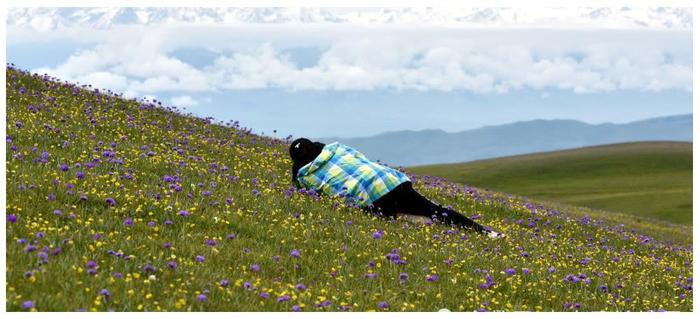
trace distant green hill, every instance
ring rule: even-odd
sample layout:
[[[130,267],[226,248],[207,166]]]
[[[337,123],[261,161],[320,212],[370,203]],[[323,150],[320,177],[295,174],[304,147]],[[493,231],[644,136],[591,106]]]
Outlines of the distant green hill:
[[[463,163],[422,166],[407,168],[409,172],[443,177],[455,182],[507,192],[538,199],[557,201],[564,203],[649,217],[688,225],[692,225],[692,143],[678,142],[642,142],[600,146],[553,152],[539,153]]]

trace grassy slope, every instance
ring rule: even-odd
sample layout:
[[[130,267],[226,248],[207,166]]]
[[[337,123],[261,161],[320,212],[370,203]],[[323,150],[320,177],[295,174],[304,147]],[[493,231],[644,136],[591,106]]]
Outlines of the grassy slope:
[[[385,301],[391,310],[568,310],[692,310],[692,249],[688,230],[655,223],[638,222],[624,226],[618,222],[586,218],[587,211],[574,208],[553,208],[428,177],[414,178],[416,188],[428,197],[467,213],[481,216],[480,221],[501,230],[509,237],[499,242],[439,225],[418,225],[380,220],[336,200],[289,188],[287,142],[253,135],[241,127],[220,125],[158,107],[32,76],[10,68],[7,72],[7,140],[6,305],[9,311],[23,310],[23,304],[38,311],[72,310],[205,310],[290,311],[297,305],[303,310],[379,310]],[[568,275],[585,274],[590,283],[566,281]],[[392,263],[392,251],[406,264]],[[300,257],[291,256],[292,249],[300,250]],[[509,267],[517,271],[513,276],[505,272]],[[440,276],[436,281],[426,281],[432,275]],[[115,198],[115,206],[105,202]],[[381,229],[381,239],[373,237]]]
[[[555,201],[594,208],[628,213],[634,215],[650,217],[681,224],[692,225],[692,144],[679,142],[642,142],[610,145],[509,157],[455,164],[436,165],[408,168],[410,172],[444,177],[454,181],[535,198]]]

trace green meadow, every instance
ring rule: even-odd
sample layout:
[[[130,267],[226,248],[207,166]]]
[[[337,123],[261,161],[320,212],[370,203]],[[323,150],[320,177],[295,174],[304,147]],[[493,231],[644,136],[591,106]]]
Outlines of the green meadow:
[[[287,154],[290,140],[258,136],[235,121],[219,122],[186,114],[155,101],[124,99],[119,94],[25,72],[9,64],[6,71],[7,110],[6,165],[6,307],[8,311],[437,311],[444,308],[453,311],[693,311],[693,257],[691,228],[620,215],[600,215],[585,208],[538,201],[483,189],[430,176],[409,174],[417,191],[504,233],[507,238],[494,240],[472,232],[436,223],[381,219],[370,215],[337,197],[320,196],[312,190],[293,188],[290,179],[291,162]],[[570,174],[584,174],[584,168]]]
[[[692,225],[692,144],[680,142],[642,142],[608,145],[492,159],[464,163],[411,167],[406,170],[418,174],[427,174],[443,177],[455,182],[526,196],[533,199],[553,201],[604,210],[627,213],[632,216],[641,216],[686,225]]]

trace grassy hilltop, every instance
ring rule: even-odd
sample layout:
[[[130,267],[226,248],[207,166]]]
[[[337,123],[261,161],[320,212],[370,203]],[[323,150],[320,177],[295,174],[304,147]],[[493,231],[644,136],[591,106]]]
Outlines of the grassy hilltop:
[[[535,311],[621,311],[692,310],[692,239],[688,228],[636,221],[600,219],[585,209],[544,205],[427,176],[411,176],[417,189],[429,198],[454,208],[504,232],[508,237],[500,241],[436,224],[414,224],[401,220],[388,222],[368,215],[336,198],[321,197],[311,191],[290,188],[288,141],[258,136],[234,122],[220,123],[179,113],[156,102],[122,99],[111,92],[64,82],[45,76],[35,75],[7,66],[7,117],[6,306],[9,311],[201,311],[435,311],[444,307],[456,311],[530,310]]]
[[[535,198],[600,209],[623,212],[633,215],[650,217],[675,223],[692,225],[692,144],[683,142],[642,142],[599,146],[568,150],[507,157],[463,163],[424,166],[408,168],[410,172],[444,177],[452,181]]]

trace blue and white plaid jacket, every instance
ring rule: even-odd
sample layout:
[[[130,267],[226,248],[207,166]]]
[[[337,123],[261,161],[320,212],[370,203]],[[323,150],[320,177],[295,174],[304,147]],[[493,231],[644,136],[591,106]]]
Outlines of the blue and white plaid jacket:
[[[403,173],[390,167],[375,163],[367,159],[363,154],[348,146],[335,142],[324,146],[320,154],[312,161],[298,170],[297,179],[301,186],[331,196],[343,195],[354,200],[359,206],[368,206],[376,200],[390,191],[400,184],[411,180]]]

